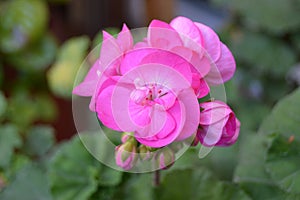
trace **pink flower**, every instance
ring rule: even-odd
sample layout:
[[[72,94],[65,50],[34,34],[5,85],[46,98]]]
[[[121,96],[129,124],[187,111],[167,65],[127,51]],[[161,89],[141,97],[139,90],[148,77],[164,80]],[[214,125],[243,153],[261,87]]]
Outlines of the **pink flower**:
[[[104,125],[112,129],[124,132],[133,132],[135,137],[140,143],[150,147],[159,148],[167,145],[175,141],[183,140],[195,133],[198,126],[199,114],[200,114],[198,101],[191,84],[193,79],[192,68],[191,64],[176,54],[158,49],[147,48],[134,50],[125,55],[119,69],[121,75],[108,77],[102,84],[96,96],[96,110],[98,117]]]
[[[116,38],[103,31],[103,41],[100,56],[88,73],[83,82],[74,88],[73,93],[82,96],[91,96],[90,109],[97,114],[98,119],[107,127],[117,131],[131,133],[122,137],[123,144],[116,148],[116,159],[117,165],[127,170],[133,167],[136,160],[137,145],[131,146],[128,143],[132,138],[140,143],[140,150],[147,153],[145,160],[150,152],[148,148],[161,148],[178,141],[182,141],[198,133],[193,145],[197,145],[198,141],[207,146],[226,146],[234,143],[238,136],[240,123],[227,105],[218,101],[199,104],[204,111],[200,114],[198,99],[206,96],[210,91],[209,85],[217,85],[223,83],[231,78],[235,70],[235,62],[231,53],[213,30],[206,26],[183,17],[176,17],[170,24],[157,20],[153,20],[148,28],[147,37],[134,44],[132,34],[125,25]],[[171,158],[169,152],[157,154],[161,169],[166,167],[165,157]],[[201,128],[197,131],[199,124],[199,118]]]
[[[235,143],[238,137],[240,128],[240,123],[231,109],[225,103],[216,100],[211,102],[205,102],[200,104],[200,108],[202,109],[200,117],[200,128],[198,129],[197,136],[201,143],[205,146],[227,146],[231,145]]]
[[[153,20],[150,25],[147,40],[149,46],[168,50],[177,53],[192,63],[197,70],[195,73],[198,73],[200,78],[204,77],[202,83],[206,82],[212,85],[216,85],[221,84],[229,80],[234,74],[236,66],[235,61],[230,51],[225,44],[222,43],[216,33],[212,29],[205,25],[200,23],[194,22],[187,18],[183,17],[178,17],[173,19],[170,24],[157,20]],[[207,67],[209,65],[212,67]]]
[[[122,58],[125,53],[133,48],[133,39],[131,34],[129,30],[124,23],[122,31],[118,35],[116,39],[107,32],[103,31],[103,40],[100,54],[100,58],[96,61],[88,73],[83,82],[74,88],[73,93],[80,96],[92,96],[90,107],[91,111],[95,111],[95,94],[97,94],[97,91],[108,75],[109,76],[113,76],[119,74],[119,66],[122,60]]]
[[[126,142],[116,147],[115,151],[115,155],[116,163],[117,165],[125,170],[130,170],[135,164],[137,159],[136,144],[133,142]]]

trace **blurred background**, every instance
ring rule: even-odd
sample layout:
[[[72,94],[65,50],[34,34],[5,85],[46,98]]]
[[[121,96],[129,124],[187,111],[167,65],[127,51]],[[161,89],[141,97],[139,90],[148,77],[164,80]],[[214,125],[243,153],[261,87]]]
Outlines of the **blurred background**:
[[[272,145],[281,141],[278,134],[288,138],[292,142],[298,138],[300,131],[299,107],[300,96],[294,95],[300,83],[300,0],[109,0],[0,0],[0,165],[0,200],[25,200],[58,199],[64,200],[107,199],[278,199],[299,199],[300,177],[284,182],[291,172],[299,172],[300,149],[294,149],[288,170],[269,162],[277,152],[273,152]],[[86,151],[78,139],[72,116],[71,94],[76,73],[88,52],[103,40],[100,32],[104,29],[111,33],[117,33],[124,22],[131,28],[146,27],[152,19],[159,19],[168,22],[179,14],[212,27],[219,35],[222,41],[232,50],[237,62],[237,71],[234,78],[225,84],[228,103],[235,111],[242,124],[239,142],[230,148],[215,148],[209,156],[201,161],[197,159],[198,148],[192,149],[170,169],[163,173],[162,185],[157,188],[152,185],[151,174],[140,175],[120,173],[107,168],[94,160]],[[287,162],[282,158],[278,158],[283,167]],[[283,98],[283,103],[278,103]]]

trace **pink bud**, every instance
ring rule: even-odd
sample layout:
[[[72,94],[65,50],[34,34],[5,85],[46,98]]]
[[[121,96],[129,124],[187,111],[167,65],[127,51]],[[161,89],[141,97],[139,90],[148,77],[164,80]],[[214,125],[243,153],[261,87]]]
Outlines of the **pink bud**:
[[[175,161],[175,155],[173,151],[170,148],[166,147],[158,151],[155,157],[155,160],[159,169],[167,169],[172,166]]]
[[[140,145],[138,149],[139,153],[139,155],[142,161],[144,161],[151,160],[153,152],[152,154],[150,150],[147,146],[143,145]]]
[[[122,143],[124,143],[130,139],[131,138],[133,137],[129,134],[131,133],[124,132],[122,135],[121,139]]]
[[[125,170],[129,170],[135,165],[137,156],[136,149],[136,144],[137,143],[128,141],[128,142],[122,144],[116,147],[115,151],[115,155],[116,163],[117,165]]]
[[[214,100],[216,101],[200,103],[200,107],[204,110],[201,111],[200,118],[200,128],[198,129],[197,136],[201,143],[205,146],[227,146],[231,145],[235,143],[238,137],[240,128],[240,123],[233,112],[228,105],[220,101]]]

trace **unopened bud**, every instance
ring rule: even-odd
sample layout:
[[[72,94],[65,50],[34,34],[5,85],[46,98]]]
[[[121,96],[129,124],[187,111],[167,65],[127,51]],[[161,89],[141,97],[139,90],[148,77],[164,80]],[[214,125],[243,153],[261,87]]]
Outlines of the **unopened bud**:
[[[139,150],[139,155],[142,161],[143,159],[143,161],[150,160],[152,158],[152,154],[153,154],[147,146],[143,145],[141,145],[140,147],[139,145],[138,152]]]
[[[115,155],[116,163],[117,165],[125,170],[129,170],[135,165],[137,156],[136,147],[136,142],[127,141],[127,142],[120,145],[116,147],[115,151]]]
[[[122,134],[121,140],[123,144],[124,143],[128,140],[132,138],[132,137],[131,133],[125,132]]]
[[[155,162],[156,162],[159,169],[167,169],[172,166],[175,161],[175,155],[173,151],[170,148],[166,147],[158,151],[155,157]]]

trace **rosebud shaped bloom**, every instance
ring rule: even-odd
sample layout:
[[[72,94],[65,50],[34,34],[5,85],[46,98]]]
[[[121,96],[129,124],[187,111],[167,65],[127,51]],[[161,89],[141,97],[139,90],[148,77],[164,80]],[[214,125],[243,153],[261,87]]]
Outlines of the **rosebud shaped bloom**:
[[[238,137],[240,128],[240,124],[239,120],[235,116],[235,115],[228,105],[220,101],[216,100],[211,102],[205,102],[200,104],[201,111],[200,118],[200,128],[198,129],[197,136],[200,142],[205,146],[227,146],[231,145],[235,143]]]
[[[137,156],[136,147],[136,142],[131,140],[128,140],[127,142],[120,145],[116,147],[115,151],[115,155],[116,163],[117,165],[125,170],[129,170],[135,165]]]
[[[166,147],[160,150],[159,150],[155,156],[155,161],[159,169],[163,169],[161,170],[167,169],[172,166],[175,161],[175,155],[173,151],[170,148]]]
[[[140,145],[138,149],[140,158],[144,161],[149,160],[152,158],[152,154],[150,150],[147,146],[143,145]]]

